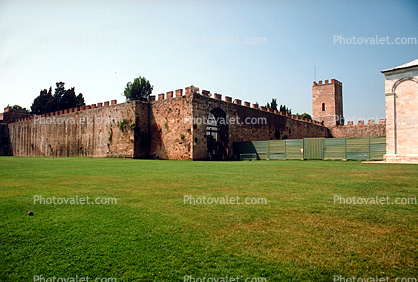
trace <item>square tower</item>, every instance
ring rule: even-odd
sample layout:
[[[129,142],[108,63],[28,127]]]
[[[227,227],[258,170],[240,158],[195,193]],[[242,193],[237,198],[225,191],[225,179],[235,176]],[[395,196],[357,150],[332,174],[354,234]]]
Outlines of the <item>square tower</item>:
[[[317,83],[313,81],[312,94],[312,119],[325,123],[323,124],[328,128],[344,124],[343,111],[342,88],[342,84],[339,80],[332,79],[330,83],[327,79],[323,85],[321,80]]]

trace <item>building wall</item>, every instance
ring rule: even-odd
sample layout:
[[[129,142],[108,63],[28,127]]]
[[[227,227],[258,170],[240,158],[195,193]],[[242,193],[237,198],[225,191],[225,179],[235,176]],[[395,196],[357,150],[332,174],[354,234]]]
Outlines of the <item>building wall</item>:
[[[418,161],[418,110],[418,67],[410,68],[392,71],[385,73],[385,101],[387,124],[386,134],[387,140],[387,145],[385,159],[387,161]]]
[[[343,115],[342,85],[342,83],[334,79],[330,80],[332,81],[325,80],[324,85],[321,80],[317,83],[314,81],[312,91],[312,114],[313,119],[318,121],[323,122],[326,127],[331,127],[336,125],[340,125],[344,124]],[[325,110],[323,110],[323,103],[325,106]]]

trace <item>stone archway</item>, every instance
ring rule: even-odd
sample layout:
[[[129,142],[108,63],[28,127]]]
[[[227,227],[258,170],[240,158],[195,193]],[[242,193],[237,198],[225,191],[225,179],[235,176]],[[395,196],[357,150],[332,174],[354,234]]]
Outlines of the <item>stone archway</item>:
[[[206,127],[207,149],[207,156],[209,160],[223,160],[227,159],[228,155],[227,147],[228,145],[229,128],[225,112],[219,108],[214,108],[208,115],[207,123]]]

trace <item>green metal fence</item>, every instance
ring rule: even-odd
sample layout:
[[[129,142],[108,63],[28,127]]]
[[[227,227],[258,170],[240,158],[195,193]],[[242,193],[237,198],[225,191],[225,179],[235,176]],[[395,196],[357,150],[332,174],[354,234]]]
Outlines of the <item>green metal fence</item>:
[[[282,160],[286,159],[286,140],[270,140],[269,143],[269,159],[277,159]]]
[[[370,137],[370,155],[369,159],[372,160],[383,160],[383,157],[386,152],[386,137],[384,136],[378,136],[374,137]]]
[[[346,138],[324,138],[324,160],[332,160],[345,159],[346,157]]]
[[[324,138],[306,138],[305,140],[304,138],[303,155],[304,159],[313,159],[322,160],[324,157]]]
[[[286,141],[286,159],[303,159],[303,150],[304,144],[303,146],[304,140],[305,139],[289,139],[287,140]]]
[[[290,159],[343,160],[383,160],[383,157],[386,152],[386,136],[380,136],[378,137],[342,138],[312,138],[298,139],[276,140],[263,141],[241,142],[234,143],[234,155],[238,155],[240,160],[247,159],[258,159],[262,160],[273,159],[279,160]]]

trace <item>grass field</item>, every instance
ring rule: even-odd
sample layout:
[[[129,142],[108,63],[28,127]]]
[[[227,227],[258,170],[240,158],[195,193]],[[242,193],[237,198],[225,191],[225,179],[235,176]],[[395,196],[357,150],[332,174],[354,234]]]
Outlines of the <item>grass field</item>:
[[[267,278],[263,281],[333,281],[334,277],[389,277],[392,282],[395,278],[418,277],[418,204],[351,204],[334,203],[334,196],[338,195],[347,199],[354,196],[360,198],[390,197],[392,203],[397,198],[412,199],[418,196],[418,165],[362,164],[358,162],[309,161],[264,161],[220,162],[165,161],[118,159],[66,158],[34,158],[0,157],[0,214],[1,218],[0,239],[1,244],[0,281],[34,281],[40,277],[72,277],[115,278],[119,281],[186,281],[191,278],[223,278],[238,277],[240,282],[250,278]],[[69,199],[73,197],[115,198],[118,204],[46,204],[34,203],[34,198],[39,197]],[[194,204],[184,201],[186,195],[197,199],[205,197],[215,199],[238,197],[243,202],[245,198],[266,199],[268,204]],[[30,210],[34,212],[34,216],[27,216]]]

